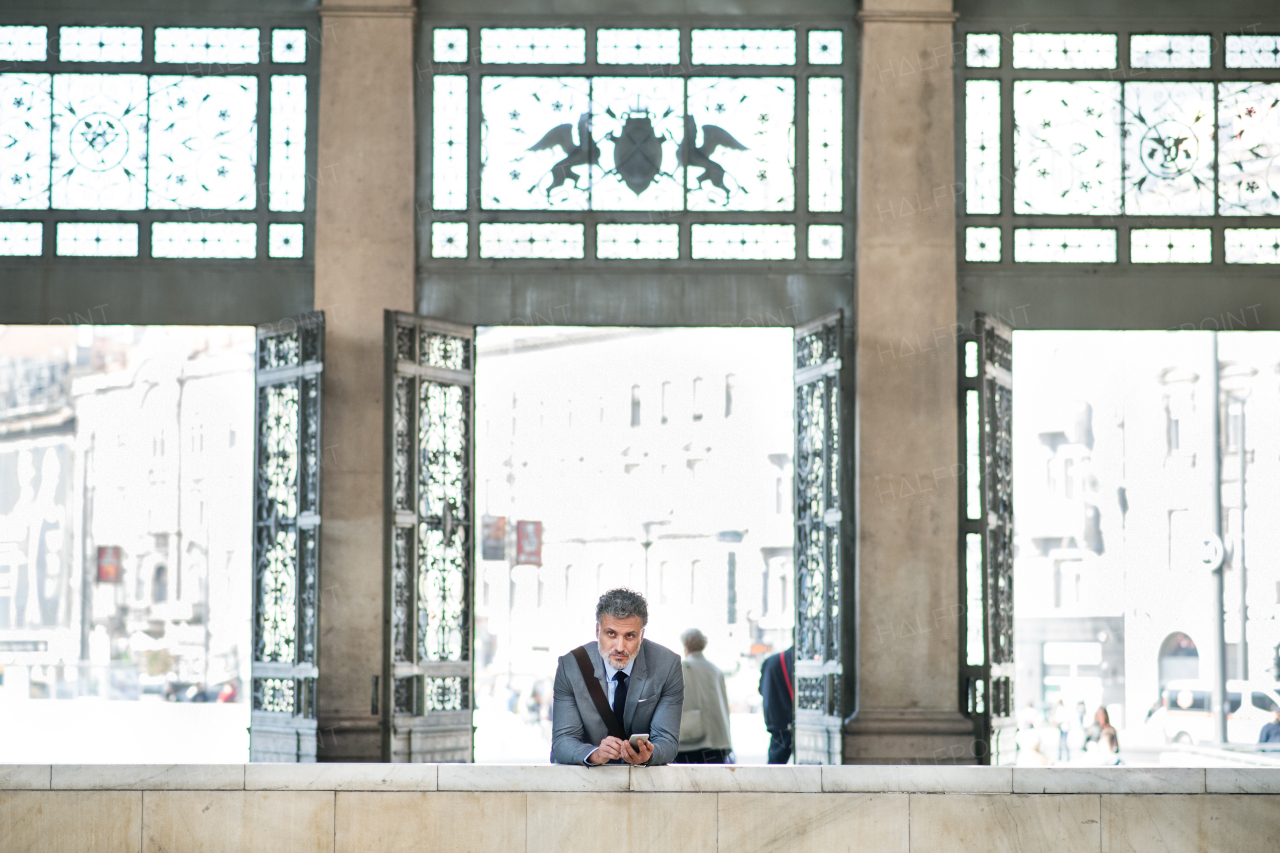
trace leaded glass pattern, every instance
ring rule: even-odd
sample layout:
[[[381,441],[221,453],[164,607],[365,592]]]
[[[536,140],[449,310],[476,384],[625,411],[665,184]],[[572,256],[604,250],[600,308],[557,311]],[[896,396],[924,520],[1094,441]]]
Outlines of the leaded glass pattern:
[[[155,62],[160,63],[209,64],[227,64],[231,65],[254,64],[259,63],[260,31],[256,28],[170,28],[158,27],[155,31]]]
[[[616,29],[602,28],[597,30],[596,59],[599,64],[672,65],[680,63],[680,31],[676,29]]]
[[[590,130],[590,79],[579,77],[484,77],[481,82],[481,129],[482,139],[480,189],[483,209],[527,209],[582,210],[588,209],[592,166],[599,163],[600,152]]]
[[[1219,213],[1234,215],[1280,215],[1280,83],[1240,82],[1219,83],[1218,125],[1219,151]]]
[[[61,27],[59,34],[59,59],[64,62],[138,62],[142,61],[143,33],[142,27]]]
[[[0,61],[12,62],[37,61],[45,61],[47,54],[47,26],[0,26]]]
[[[414,658],[410,612],[413,605],[413,588],[411,576],[413,564],[412,528],[396,528],[392,545],[392,609],[391,614],[393,659],[398,662],[411,662]]]
[[[1130,233],[1130,262],[1135,263],[1210,263],[1212,259],[1211,242],[1211,229],[1133,229]]]
[[[1130,66],[1134,68],[1210,68],[1213,48],[1211,36],[1205,35],[1132,35],[1130,39]]]
[[[1013,67],[1019,69],[1109,69],[1117,66],[1118,42],[1116,34],[1102,33],[1072,34],[1059,33],[1013,33]]]
[[[419,362],[425,366],[442,368],[457,371],[467,371],[471,369],[471,345],[469,340],[453,335],[423,330],[419,337],[418,346]]]
[[[270,152],[268,185],[269,209],[273,211],[303,211],[305,202],[306,170],[306,112],[307,100],[306,77],[299,75],[276,75],[271,77],[270,106]]]
[[[258,79],[250,76],[157,76],[150,77],[150,107],[148,143],[148,207],[153,209],[196,208],[250,210],[257,205],[256,187]]]
[[[468,678],[462,677],[453,677],[433,678],[425,678],[423,711],[428,712],[463,710],[469,708],[470,691]]]
[[[268,227],[268,257],[275,258],[303,258],[304,246],[304,226],[299,223],[271,223]]]
[[[795,228],[791,225],[757,224],[693,224],[691,231],[691,255],[694,260],[793,260],[795,256]]]
[[[1232,35],[1228,34],[1225,38],[1225,47],[1224,60],[1226,68],[1280,68],[1280,35]]]
[[[794,147],[795,82],[793,78],[724,78],[702,77],[688,79],[688,114],[684,135],[683,160],[687,168],[687,208],[692,211],[792,211],[795,205]]]
[[[293,663],[295,658],[297,573],[296,554],[296,531],[291,529],[270,530],[259,528],[261,543],[258,593],[260,628],[256,659],[264,661]]]
[[[0,222],[0,256],[39,256],[43,249],[43,224],[36,222]]]
[[[307,35],[305,29],[276,29],[272,31],[271,52],[271,62],[279,64],[298,64],[306,61],[307,45]]]
[[[437,75],[433,81],[433,207],[438,210],[466,210],[468,197],[468,77],[461,75]]]
[[[1129,82],[1124,87],[1125,213],[1132,215],[1212,215],[1214,211],[1213,85],[1209,83],[1161,83]]]
[[[151,255],[156,258],[255,258],[257,251],[257,223],[248,223],[157,222],[152,224],[151,237]]]
[[[1114,263],[1117,259],[1116,231],[1112,229],[1048,229],[1016,228],[1014,232],[1014,261],[1019,262],[1048,263]]]
[[[52,207],[57,209],[134,210],[143,208],[146,201],[147,151],[147,77],[133,74],[58,74],[53,76],[52,137]]]
[[[46,74],[28,74],[6,73],[0,75],[0,145],[0,209],[41,209],[49,207],[50,145],[51,123],[51,76]]]
[[[295,710],[295,684],[293,679],[268,678],[253,680],[253,709],[263,711],[288,714],[293,714]]]
[[[792,30],[710,29],[694,29],[691,33],[691,53],[693,65],[794,65],[796,61],[796,32]]]
[[[73,223],[61,222],[56,225],[56,253],[60,256],[125,257],[136,257],[138,253],[138,225],[131,223]]]
[[[578,259],[584,257],[584,225],[572,223],[480,223],[480,258],[533,258]]]
[[[808,258],[813,259],[838,260],[843,257],[843,227],[839,225],[810,224],[808,228],[807,240],[808,244]]]
[[[972,214],[1000,214],[1002,183],[1000,177],[1001,103],[1000,82],[995,80],[968,80],[965,85],[965,115],[966,177],[965,196],[966,212]]]
[[[487,64],[583,64],[586,60],[586,30],[579,28],[482,28],[480,32],[480,62]]]
[[[596,247],[597,257],[603,259],[675,259],[679,257],[679,226],[675,224],[601,224],[596,227]]]
[[[466,28],[436,28],[433,32],[433,59],[437,62],[459,63],[467,61],[468,55],[469,34]]]
[[[464,222],[434,222],[432,226],[431,234],[432,258],[466,258],[468,254],[468,224]]]
[[[811,30],[808,34],[808,60],[811,65],[839,65],[843,63],[843,33],[838,30]]]
[[[999,34],[993,33],[980,34],[972,33],[966,35],[966,66],[972,68],[998,68],[1000,64],[1000,54],[1001,38]]]
[[[972,227],[965,228],[965,260],[971,262],[982,262],[987,263],[1000,262],[1002,258],[1002,233],[999,227]]]
[[[1016,81],[1014,88],[1014,113],[1015,213],[1108,215],[1121,213],[1120,83],[1105,81]]]
[[[843,79],[838,77],[811,77],[808,81],[809,157],[808,162],[809,178],[808,209],[813,212],[839,212],[843,205],[843,109]]]
[[[1229,264],[1280,264],[1280,229],[1225,229],[1225,261]]]

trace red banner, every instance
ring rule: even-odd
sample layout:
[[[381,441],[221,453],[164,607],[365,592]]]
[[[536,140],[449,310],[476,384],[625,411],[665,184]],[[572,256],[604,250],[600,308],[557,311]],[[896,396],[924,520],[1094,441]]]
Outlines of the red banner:
[[[541,553],[543,534],[542,523],[535,521],[517,521],[517,544],[516,565],[525,565],[542,566],[542,561]]]

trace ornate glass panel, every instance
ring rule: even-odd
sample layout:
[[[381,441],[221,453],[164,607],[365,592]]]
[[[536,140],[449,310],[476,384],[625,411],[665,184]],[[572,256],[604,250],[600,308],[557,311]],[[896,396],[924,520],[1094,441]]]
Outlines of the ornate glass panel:
[[[1212,215],[1214,211],[1213,186],[1214,181],[1213,88],[1211,83],[1161,83],[1129,82],[1124,87],[1125,190],[1125,212],[1130,215]]]
[[[56,224],[56,254],[62,256],[131,257],[138,256],[138,225],[130,223],[72,223],[62,222]]]
[[[1280,83],[1224,82],[1218,85],[1219,193],[1220,213],[1234,215],[1280,215]]]
[[[1089,263],[1113,263],[1117,261],[1116,240],[1116,231],[1112,229],[1014,229],[1014,262]]]
[[[467,659],[469,652],[467,597],[470,506],[467,497],[470,390],[463,387],[422,381],[419,412],[418,518],[419,575],[417,584],[419,660],[433,661]]]
[[[966,239],[965,246],[965,261],[970,262],[1000,262],[1002,258],[1002,235],[1000,227],[966,227],[965,232]]]
[[[586,60],[586,33],[582,28],[482,28],[480,34],[480,52],[481,62],[487,64],[583,64]]]
[[[596,257],[603,259],[677,259],[679,255],[679,227],[675,224],[601,224],[596,227]]]
[[[791,78],[731,78],[697,77],[688,79],[688,117],[685,122],[683,163],[687,166],[688,209],[694,211],[729,210],[770,211],[791,211],[795,208],[794,145],[795,81]]]
[[[420,661],[460,661],[469,658],[469,620],[466,608],[467,559],[461,530],[455,533],[453,541],[446,544],[443,531],[424,524],[419,526],[419,569],[417,591],[417,615],[418,653]]]
[[[277,75],[271,77],[270,108],[270,150],[268,184],[269,209],[273,211],[300,211],[304,210],[306,177],[306,110],[307,106],[306,77],[298,75]]]
[[[307,34],[305,29],[274,29],[272,33],[271,49],[272,53],[271,59],[273,63],[284,64],[304,63],[306,59],[307,43]]]
[[[808,34],[808,62],[813,65],[839,65],[843,63],[843,33],[838,30],[811,30]]]
[[[412,511],[415,506],[412,493],[414,430],[412,421],[415,408],[415,379],[407,376],[397,376],[394,381],[393,404],[392,487],[392,504],[394,512]]]
[[[291,529],[273,529],[259,526],[258,536],[262,538],[260,555],[258,600],[259,605],[256,659],[261,661],[293,663],[295,659],[297,600],[296,532]]]
[[[1212,40],[1209,35],[1131,35],[1130,40],[1130,66],[1134,68],[1209,68],[1211,64]]]
[[[1280,229],[1225,229],[1225,261],[1230,264],[1280,264]]]
[[[1120,83],[1103,81],[1060,82],[1056,81],[1016,81],[1014,85],[1014,111],[1015,213],[1118,215],[1121,211]]]
[[[300,337],[295,331],[290,333],[277,335],[260,340],[258,348],[257,365],[258,370],[269,370],[298,365],[300,361]],[[270,412],[269,408],[262,411]]]
[[[463,518],[468,460],[466,456],[469,402],[469,391],[463,387],[423,381],[420,390],[418,420],[417,498],[419,517],[437,519],[447,527]]]
[[[38,256],[42,254],[43,248],[43,224],[38,222],[0,222],[0,256]]]
[[[433,33],[433,61],[450,63],[467,62],[468,56],[469,32],[464,28],[436,28]]]
[[[694,29],[691,33],[692,62],[696,65],[793,65],[796,61],[796,32],[789,29],[779,30],[723,29]]]
[[[435,678],[429,677],[425,679],[424,702],[424,712],[466,710],[469,706],[470,690],[468,677],[451,677]]]
[[[257,244],[257,224],[251,223],[158,222],[151,225],[151,257],[162,258],[252,258],[256,256]]]
[[[156,76],[150,77],[150,110],[148,144],[148,206],[153,209],[192,208],[252,210],[257,205],[256,188],[258,88],[256,77],[238,76]]]
[[[304,246],[304,225],[295,223],[270,223],[268,227],[268,257],[275,258],[303,258]]]
[[[418,708],[417,696],[421,679],[419,676],[398,677],[394,681],[394,709],[397,714],[407,714],[411,715],[419,713]]]
[[[1000,54],[1001,36],[997,33],[979,34],[971,33],[966,35],[966,66],[972,68],[998,68],[1000,64]]]
[[[680,210],[684,204],[682,187],[687,146],[681,150],[681,139],[687,139],[687,126],[682,105],[684,84],[679,78],[647,77],[596,77],[591,82],[591,109],[590,134],[598,150],[590,176],[591,186],[589,207],[600,210]],[[560,143],[568,126],[562,124],[556,141],[565,155],[551,167],[552,184],[565,159],[571,159],[573,153]],[[553,131],[549,131],[537,145],[547,143]]]
[[[693,224],[691,230],[691,253],[694,260],[791,260],[795,258],[795,228],[791,225],[767,225]]]
[[[53,175],[52,184],[52,207],[57,209],[126,210],[142,209],[146,201],[147,147],[147,78],[141,75],[121,74],[58,74],[53,77],[52,140]]]
[[[318,528],[312,527],[301,527],[298,532],[300,543],[299,553],[301,562],[298,581],[299,644],[297,663],[316,663],[318,630],[319,580]]]
[[[602,29],[597,30],[596,61],[601,64],[623,64],[674,65],[680,63],[680,31],[676,29]]]
[[[827,679],[824,675],[817,677],[802,677],[796,679],[797,704],[799,709],[816,711],[824,714],[828,712],[827,689]]]
[[[843,240],[844,228],[839,225],[824,225],[810,224],[808,228],[807,240],[808,244],[808,258],[813,259],[828,259],[839,260],[843,255]]]
[[[1002,181],[1000,176],[1001,140],[1001,103],[1000,80],[968,80],[965,85],[965,137],[966,141],[965,172],[966,181],[965,194],[966,212],[970,214],[1000,214]]]
[[[1230,68],[1280,68],[1280,36],[1270,35],[1227,35],[1225,39],[1225,67]]]
[[[170,28],[158,27],[155,31],[155,62],[160,63],[208,64],[225,64],[230,65],[255,64],[259,62],[260,32],[257,28]]]
[[[465,222],[434,222],[432,226],[431,236],[432,240],[432,258],[466,258],[468,254],[468,233],[469,225]]]
[[[302,420],[300,438],[301,458],[299,472],[299,509],[301,513],[319,514],[320,508],[320,474],[321,458],[320,435],[320,380],[315,374],[301,378],[301,414]],[[317,334],[317,329],[303,329],[302,337],[304,362],[314,360],[317,355],[313,352],[306,352]]]
[[[295,684],[293,679],[269,678],[254,678],[253,683],[253,709],[272,712],[291,714],[295,712]]]
[[[826,450],[826,403],[823,382],[810,382],[796,388],[797,446],[796,485],[797,496],[796,509],[797,522],[796,567],[800,593],[800,605],[797,609],[796,644],[797,659],[823,659],[827,648],[823,611],[827,601],[825,538],[822,518],[825,510]]]
[[[526,209],[587,210],[592,167],[599,163],[600,153],[590,129],[590,79],[581,77],[484,77],[481,82],[481,206],[486,209]]]
[[[585,236],[583,224],[559,223],[480,223],[480,258],[540,258],[573,259],[583,257]]]
[[[46,74],[0,74],[0,148],[0,209],[44,209],[49,207],[50,144],[51,124],[51,76]]]
[[[843,205],[843,79],[838,77],[811,77],[808,81],[809,151],[808,169],[809,175],[809,210],[813,212],[840,212]]]
[[[1013,67],[1019,69],[1108,69],[1117,67],[1118,43],[1117,36],[1112,34],[1013,33]]]
[[[414,563],[413,556],[412,528],[397,528],[394,532],[392,562],[392,648],[394,660],[398,662],[413,662],[414,656],[411,630],[412,625],[410,612],[413,606],[413,587],[411,576]]]
[[[984,441],[986,445],[986,463],[987,513],[993,519],[987,526],[987,557],[988,561],[987,600],[991,630],[991,660],[993,664],[1012,663],[1014,659],[1013,537],[1012,468],[1012,390],[988,375],[983,381],[987,412],[984,427]],[[1008,359],[988,357],[988,363],[1000,364]],[[987,338],[999,337],[989,331]]]
[[[0,26],[0,61],[45,61],[47,54],[47,26]]]
[[[966,664],[972,666],[984,666],[986,661],[985,625],[983,604],[982,539],[981,534],[968,532],[965,536],[965,562],[966,584],[965,619],[966,629]],[[977,396],[976,390],[967,393]],[[974,433],[974,442],[978,437],[978,433]]]
[[[290,383],[263,387],[259,392],[260,421],[259,430],[259,489],[262,494],[260,521],[265,522],[272,519],[295,520],[298,514],[298,496],[297,492],[299,463],[298,452],[300,392],[297,384]],[[288,337],[281,342],[281,349],[288,348]]]
[[[966,519],[980,521],[982,517],[981,490],[982,485],[981,452],[981,417],[979,391],[967,389],[965,399],[966,439],[966,458],[965,462],[966,484]],[[966,363],[966,376],[977,377],[977,353],[975,344],[973,348],[973,370],[970,372]],[[968,354],[968,344],[966,344],[966,357]]]
[[[424,365],[460,371],[470,370],[470,343],[467,339],[423,329],[420,335],[419,342],[420,363]]]
[[[1135,263],[1211,263],[1211,229],[1133,229],[1130,233],[1130,262]]]
[[[143,31],[141,27],[63,27],[59,29],[59,59],[64,62],[127,62],[134,63],[142,61]]]
[[[464,75],[437,75],[433,81],[433,152],[432,171],[434,208],[440,210],[466,210],[469,190],[468,163],[468,78]]]

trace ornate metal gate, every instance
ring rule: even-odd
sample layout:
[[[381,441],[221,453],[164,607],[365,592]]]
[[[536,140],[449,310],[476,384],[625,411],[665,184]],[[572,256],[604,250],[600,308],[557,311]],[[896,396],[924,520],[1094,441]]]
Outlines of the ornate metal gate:
[[[385,736],[384,755],[392,762],[467,762],[472,760],[473,607],[471,590],[473,518],[472,503],[474,328],[402,313],[386,312],[385,467],[385,600],[382,712]]]
[[[978,756],[993,764],[1008,763],[1014,758],[1013,680],[1014,672],[1013,618],[1012,384],[1012,331],[1007,325],[979,313],[974,326],[976,340],[965,342],[961,383],[966,489],[961,505],[961,559],[963,567],[962,598],[965,602],[965,633],[961,645],[966,710],[975,721],[975,736],[980,747]]]
[[[313,762],[316,756],[315,686],[318,673],[317,643],[320,533],[321,419],[324,313],[316,312],[259,329],[256,352],[253,621],[252,702],[250,733],[250,761]]]
[[[841,617],[843,587],[840,533],[842,518],[840,351],[842,317],[838,313],[796,329],[794,370],[796,451],[795,456],[795,680],[795,763],[839,764],[842,757],[842,722],[844,716]]]

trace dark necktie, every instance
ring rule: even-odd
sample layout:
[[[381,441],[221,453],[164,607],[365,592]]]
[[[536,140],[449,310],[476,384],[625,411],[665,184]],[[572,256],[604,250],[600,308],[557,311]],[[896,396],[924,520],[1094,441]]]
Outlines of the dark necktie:
[[[627,694],[627,686],[628,676],[625,671],[619,670],[616,673],[614,678],[616,685],[612,708],[619,725],[623,726],[624,713]]]

